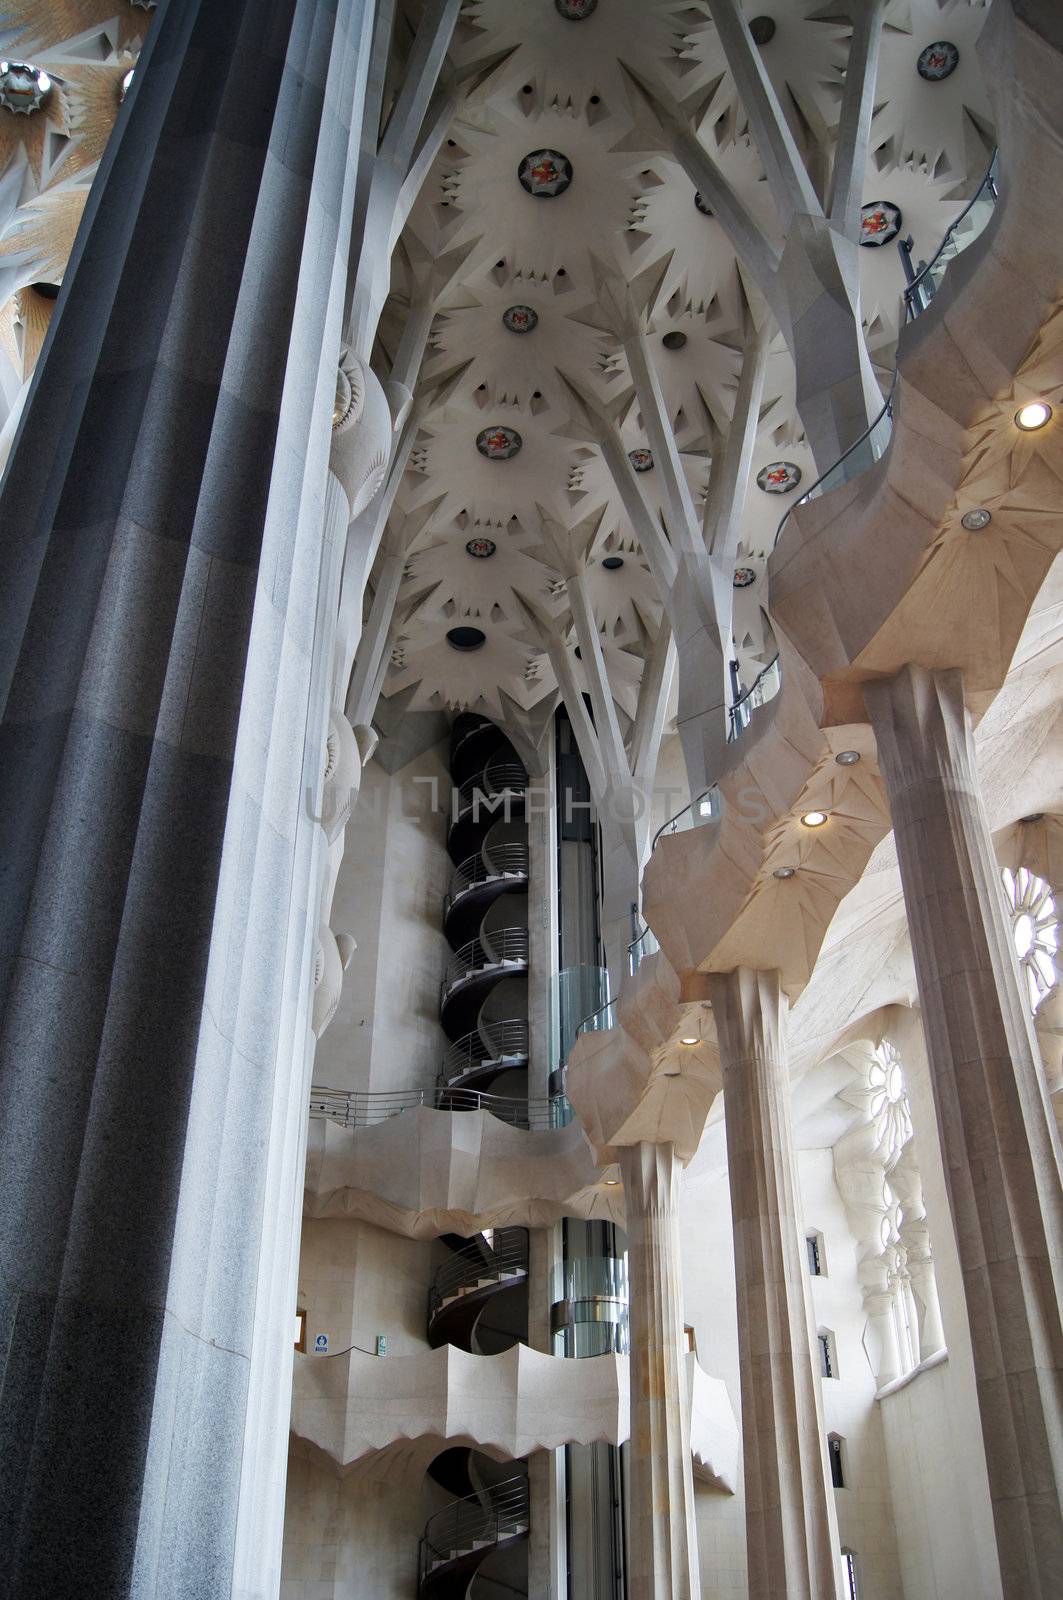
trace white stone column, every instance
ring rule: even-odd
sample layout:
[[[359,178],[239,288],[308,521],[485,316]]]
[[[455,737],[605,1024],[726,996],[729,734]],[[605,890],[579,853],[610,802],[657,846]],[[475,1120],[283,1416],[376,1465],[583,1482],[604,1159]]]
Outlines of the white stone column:
[[[709,990],[716,1022],[723,1079],[738,1309],[749,1600],[833,1600],[837,1592],[835,1560],[837,1538],[818,1382],[812,1360],[811,1309],[799,1224],[800,1208],[793,1151],[789,1078],[784,1041],[786,1002],[778,972],[743,969],[709,975]]]
[[[628,1600],[695,1600],[700,1594],[689,1427],[681,1346],[683,1333],[678,1218],[680,1167],[673,1145],[643,1142],[620,1150],[627,1219],[631,1349],[630,1364],[631,1421],[628,1538]]]
[[[1063,1273],[1063,1219],[1058,1132],[1047,1110],[1035,1043],[976,774],[961,671],[908,667],[892,678],[864,686],[891,808],[922,1008],[945,1175],[963,1276],[1004,1595],[1009,1600],[1049,1600],[1063,1585],[1063,1406],[1060,1383],[1063,1354],[1060,1302]]]

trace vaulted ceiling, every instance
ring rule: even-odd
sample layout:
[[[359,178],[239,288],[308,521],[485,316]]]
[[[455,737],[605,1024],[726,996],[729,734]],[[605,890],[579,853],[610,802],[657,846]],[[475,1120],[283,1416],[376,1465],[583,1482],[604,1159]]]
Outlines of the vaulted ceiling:
[[[737,92],[705,0],[465,0],[444,74],[461,87],[458,111],[414,207],[393,262],[392,290],[379,330],[374,362],[385,377],[423,279],[418,264],[434,259],[440,291],[419,387],[416,436],[395,506],[409,539],[383,694],[415,709],[474,707],[495,716],[548,710],[557,683],[527,601],[576,649],[562,573],[541,531],[541,514],[561,523],[589,582],[613,696],[625,719],[633,716],[644,661],[662,619],[662,601],[602,454],[579,421],[579,394],[615,418],[628,451],[647,452],[649,443],[622,348],[599,311],[602,273],[628,280],[649,327],[656,374],[698,508],[731,421],[748,330],[770,313],[719,220],[696,205],[693,185],[638,112],[638,83],[659,87],[680,104],[723,175],[769,240],[781,247],[783,233],[746,110]],[[51,303],[30,285],[60,281],[88,188],[153,9],[147,0],[7,0],[0,51],[46,69],[53,87],[39,116],[0,108],[0,363],[9,400],[38,352]],[[974,44],[987,12],[982,0],[887,0],[863,200],[897,206],[917,258],[929,256],[984,174],[993,142]],[[781,514],[818,475],[794,404],[794,362],[773,328],[737,559],[734,634],[743,682],[773,653],[765,583],[766,561]],[[821,198],[828,184],[852,27],[846,0],[748,0],[745,10],[795,142]],[[895,246],[860,251],[862,319],[882,386],[892,370],[904,275]],[[925,47],[944,39],[959,51],[955,69],[935,79],[916,68]],[[654,515],[662,516],[657,472],[637,454],[640,486]],[[756,477],[782,461],[802,474],[785,493]],[[447,641],[455,627],[480,630],[483,646],[463,652]],[[417,21],[414,3],[399,24]]]

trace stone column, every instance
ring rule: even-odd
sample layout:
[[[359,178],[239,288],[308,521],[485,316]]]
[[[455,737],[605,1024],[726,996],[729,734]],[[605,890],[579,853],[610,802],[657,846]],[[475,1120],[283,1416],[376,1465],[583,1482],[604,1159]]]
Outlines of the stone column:
[[[749,1600],[833,1600],[836,1595],[836,1529],[818,1381],[812,1358],[811,1309],[801,1229],[790,1111],[790,1083],[784,1043],[786,1004],[779,973],[742,969],[709,975],[709,991],[716,1021],[722,1071],[738,1309]]]
[[[642,1142],[619,1151],[624,1185],[630,1293],[630,1482],[628,1532],[628,1600],[696,1600],[700,1593],[689,1426],[685,1395],[678,1202],[681,1169],[673,1145]]]
[[[7,475],[0,518],[0,929],[0,1171],[0,1325],[5,1357],[0,1394],[0,1590],[7,1600],[75,1594],[218,1600],[276,1592],[305,1118],[309,973],[324,836],[305,812],[303,784],[321,770],[330,659],[321,628],[340,563],[321,534],[359,125],[367,11],[361,0],[171,0],[158,16],[93,189]]]
[[[907,667],[890,679],[865,686],[865,697],[877,737],[880,767],[889,796],[922,1008],[943,1161],[964,1284],[1005,1600],[1049,1600],[1063,1586],[1063,1431],[1061,1293],[1063,1289],[1063,1219],[1058,1132],[1047,1108],[1028,1005],[1022,986],[985,812],[980,798],[961,671]]]

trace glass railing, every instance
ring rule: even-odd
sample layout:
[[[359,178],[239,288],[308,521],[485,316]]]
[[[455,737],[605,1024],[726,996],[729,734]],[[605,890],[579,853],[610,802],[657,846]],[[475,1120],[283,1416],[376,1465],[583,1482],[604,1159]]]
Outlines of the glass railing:
[[[728,734],[729,742],[736,739],[750,722],[753,711],[777,695],[781,686],[781,669],[778,653],[758,674],[748,689],[744,689],[729,709],[729,723]]]
[[[941,284],[949,263],[967,248],[982,234],[993,214],[999,198],[998,184],[999,170],[998,156],[995,151],[986,176],[965,209],[951,225],[931,261],[914,267],[911,260],[912,241],[910,236],[898,244],[908,283],[904,293],[906,320],[912,320],[928,308]]]
[[[552,977],[550,996],[550,1021],[555,1070],[564,1066],[583,1021],[609,1003],[609,976],[607,968],[586,964],[565,967]]]

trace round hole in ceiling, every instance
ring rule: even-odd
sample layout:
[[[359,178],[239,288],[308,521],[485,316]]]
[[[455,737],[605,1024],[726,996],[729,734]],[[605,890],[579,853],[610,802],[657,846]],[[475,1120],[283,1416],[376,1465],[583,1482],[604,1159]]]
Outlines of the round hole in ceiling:
[[[628,457],[635,472],[641,473],[652,470],[654,464],[652,452],[649,448],[637,448],[628,452]]]
[[[555,7],[559,15],[566,20],[575,21],[586,20],[597,8],[598,0],[555,0]]]
[[[494,555],[497,547],[495,541],[485,537],[477,537],[467,541],[465,547],[468,554],[479,559],[485,559]]]
[[[761,47],[771,42],[776,32],[776,21],[765,14],[752,18],[749,24],[749,30],[754,42]]]
[[[624,564],[623,558],[616,555],[612,555],[604,558],[601,563],[604,569],[611,571],[619,570]]]
[[[665,348],[671,351],[682,349],[687,344],[687,334],[680,330],[672,330],[664,335],[662,339],[662,343]]]
[[[481,629],[470,626],[459,626],[449,630],[446,634],[447,643],[457,651],[466,652],[480,649],[486,643],[486,635]]]

